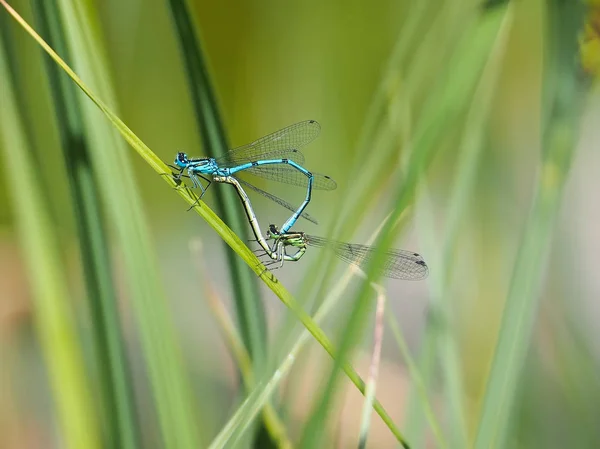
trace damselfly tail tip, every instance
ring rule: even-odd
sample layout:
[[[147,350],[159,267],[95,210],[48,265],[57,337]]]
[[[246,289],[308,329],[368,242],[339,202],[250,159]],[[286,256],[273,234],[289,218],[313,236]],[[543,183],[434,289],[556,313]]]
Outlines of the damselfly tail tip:
[[[421,280],[427,278],[429,274],[429,268],[425,261],[421,259],[421,260],[414,261],[423,268],[419,269],[420,272],[418,277],[417,275],[416,281],[417,280]]]

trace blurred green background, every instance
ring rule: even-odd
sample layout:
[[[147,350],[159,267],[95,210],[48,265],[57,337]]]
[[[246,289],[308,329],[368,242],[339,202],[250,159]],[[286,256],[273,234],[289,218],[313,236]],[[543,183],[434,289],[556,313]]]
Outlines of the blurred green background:
[[[402,337],[386,329],[376,394],[412,447],[594,448],[600,446],[599,283],[593,269],[600,247],[598,192],[600,99],[593,83],[600,47],[598,5],[535,0],[484,5],[478,1],[274,2],[220,2],[188,1],[188,15],[201,43],[229,143],[233,148],[301,120],[315,119],[323,126],[319,139],[303,150],[309,169],[332,176],[339,185],[334,192],[314,192],[308,211],[321,225],[299,222],[298,230],[354,242],[366,242],[389,214],[401,225],[386,234],[394,246],[420,252],[429,264],[431,276],[423,282],[381,281],[387,290],[387,314],[397,322]],[[97,203],[109,280],[99,286],[112,292],[118,326],[104,328],[107,347],[99,343],[94,324],[99,320],[86,278],[85,245],[78,223],[83,214],[74,197],[59,130],[68,118],[56,113],[56,84],[52,84],[39,45],[0,7],[3,65],[0,106],[3,110],[0,203],[0,448],[125,447],[208,447],[252,390],[239,381],[240,360],[233,356],[210,301],[224,305],[239,329],[238,278],[220,238],[145,162],[120,142],[118,159],[101,159],[110,124],[79,91],[83,140],[90,139],[91,169],[99,190]],[[171,7],[174,2],[59,1],[46,6],[58,16],[74,70],[166,164],[179,152],[205,156]],[[349,382],[324,387],[333,366],[323,349],[311,341],[270,401],[285,429],[286,444],[262,433],[260,421],[247,417],[233,426],[241,433],[225,447],[357,447],[363,398]],[[321,326],[340,347],[353,332],[360,338],[350,360],[364,379],[368,376],[373,336],[373,308],[360,277],[352,281]],[[297,263],[288,263],[273,274],[311,312],[339,285],[343,267],[315,248]],[[280,365],[302,326],[254,275],[261,296],[245,293],[263,304],[267,324],[261,366],[254,365],[254,380],[265,383],[268,370]],[[250,193],[262,227],[285,220],[287,211]],[[399,441],[374,414],[367,447],[397,447]],[[9,3],[38,31],[39,2],[15,0]],[[259,186],[295,202],[302,200],[302,189],[260,181]],[[325,409],[324,434],[312,441],[311,420]],[[203,200],[219,212],[215,191],[232,187],[213,184]],[[117,366],[122,387],[102,369],[104,359]],[[351,314],[368,301],[368,307],[356,325]],[[76,22],[93,40],[72,33]],[[323,391],[334,390],[337,399],[327,404]]]

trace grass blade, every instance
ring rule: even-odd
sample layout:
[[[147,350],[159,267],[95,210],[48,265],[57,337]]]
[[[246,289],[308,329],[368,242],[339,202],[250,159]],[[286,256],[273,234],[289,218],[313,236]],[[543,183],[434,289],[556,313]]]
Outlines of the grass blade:
[[[514,13],[510,4],[485,67],[466,118],[463,135],[459,146],[460,152],[457,159],[458,168],[448,204],[448,214],[445,234],[438,257],[431,263],[441,269],[431,272],[433,299],[426,326],[425,349],[433,345],[438,349],[423,351],[422,357],[432,357],[432,360],[422,360],[423,365],[432,369],[436,366],[433,358],[439,357],[445,383],[446,403],[448,404],[449,430],[453,449],[468,446],[468,435],[466,425],[463,383],[457,351],[457,339],[451,307],[453,300],[451,281],[452,261],[455,254],[459,231],[467,213],[468,201],[476,184],[480,157],[484,139],[484,132],[507,44],[512,26]],[[417,445],[424,444],[422,426],[417,424],[419,414],[417,408],[421,407],[420,391],[415,387],[411,393],[414,400],[410,401],[408,416],[411,422],[411,435],[415,435]],[[436,254],[436,248],[430,248],[427,254]],[[426,378],[431,378],[433,374],[430,369],[426,374]]]
[[[540,294],[541,280],[558,210],[561,203],[563,189],[567,179],[578,135],[576,127],[580,116],[583,101],[578,83],[580,72],[576,59],[579,32],[583,29],[581,5],[569,2],[553,1],[549,3],[550,29],[556,41],[549,43],[547,70],[544,81],[545,104],[542,110],[548,114],[544,124],[542,164],[534,198],[519,249],[503,314],[497,343],[488,380],[475,444],[476,448],[504,447],[512,427],[511,414],[518,390],[518,383],[528,351]]]
[[[60,270],[62,262],[55,244],[58,240],[52,229],[46,203],[42,200],[43,196],[39,180],[28,157],[32,154],[21,122],[7,61],[2,35],[0,35],[0,75],[3,85],[3,102],[0,111],[0,146],[4,149],[5,173],[11,193],[16,221],[30,278],[35,310],[35,323],[48,371],[59,423],[66,447],[99,449],[101,445],[94,409],[72,310],[70,309],[68,289],[63,275]]]
[[[407,173],[397,184],[393,211],[389,221],[385,224],[377,245],[381,252],[370,263],[367,272],[368,280],[363,280],[352,302],[352,312],[343,331],[339,357],[332,371],[326,388],[304,432],[304,447],[318,446],[323,428],[322,424],[326,419],[337,383],[340,364],[346,359],[360,336],[369,310],[371,290],[369,282],[377,282],[376,273],[380,272],[381,254],[391,246],[397,235],[393,232],[394,224],[412,200],[419,181],[435,155],[439,141],[443,138],[445,130],[450,124],[447,118],[455,116],[464,106],[471,97],[474,87],[498,30],[503,15],[503,11],[475,24],[464,34],[454,54],[451,65],[446,69],[461,82],[449,83],[445,80],[433,90],[421,118],[417,124],[412,143],[413,151],[407,164]],[[472,40],[475,35],[478,39]]]
[[[254,373],[252,369],[252,361],[234,324],[220,296],[217,288],[209,277],[207,269],[202,262],[202,241],[198,239],[190,244],[192,256],[198,267],[199,285],[203,287],[206,300],[211,311],[219,327],[227,345],[240,371],[244,385],[247,391],[252,391],[256,385]],[[267,401],[262,411],[265,428],[273,442],[281,449],[289,449],[293,447],[289,439],[284,425],[272,404]]]
[[[70,182],[70,188],[75,208],[83,264],[94,333],[96,364],[99,373],[101,392],[98,397],[104,404],[103,408],[104,419],[107,424],[106,433],[106,444],[112,447],[135,448],[139,446],[139,431],[135,417],[135,408],[118,314],[116,296],[113,284],[109,259],[107,238],[103,224],[98,188],[94,178],[82,120],[78,93],[75,86],[48,56],[44,55],[47,71],[50,81],[58,127]],[[33,8],[42,31],[47,37],[48,42],[62,54],[67,55],[64,32],[57,14],[58,10],[55,0],[43,1],[33,0]]]
[[[179,40],[180,47],[187,70],[188,81],[196,117],[197,124],[202,140],[203,148],[207,155],[214,157],[222,156],[230,149],[221,117],[219,113],[218,103],[210,79],[207,63],[198,37],[194,30],[189,11],[184,0],[170,0],[169,4]],[[255,370],[263,367],[266,360],[266,319],[256,278],[232,249],[227,248],[227,257],[231,282],[233,288],[238,320],[244,342],[253,359]],[[218,209],[229,227],[244,240],[248,240],[248,230],[247,221],[240,207],[236,193],[231,189],[215,188]]]
[[[368,433],[371,425],[372,405],[374,400],[378,378],[380,360],[383,341],[384,327],[384,320],[386,297],[386,293],[383,287],[376,284],[372,284],[373,288],[377,293],[373,343],[373,348],[366,389],[365,400],[363,404],[361,422],[359,436],[359,449],[366,449],[367,445]]]
[[[195,405],[181,357],[175,331],[158,273],[155,256],[150,240],[147,222],[143,215],[139,193],[135,186],[124,144],[112,126],[106,122],[95,106],[80,94],[82,117],[89,139],[94,173],[101,189],[103,204],[116,234],[118,244],[127,274],[127,286],[132,302],[133,312],[140,335],[141,346],[149,377],[162,437],[166,447],[193,448],[200,446],[198,421],[195,416]],[[94,2],[81,3],[70,0],[58,0],[58,10],[66,33],[67,43],[74,65],[91,86],[112,104],[116,104],[111,78],[105,58],[104,39],[101,34]]]

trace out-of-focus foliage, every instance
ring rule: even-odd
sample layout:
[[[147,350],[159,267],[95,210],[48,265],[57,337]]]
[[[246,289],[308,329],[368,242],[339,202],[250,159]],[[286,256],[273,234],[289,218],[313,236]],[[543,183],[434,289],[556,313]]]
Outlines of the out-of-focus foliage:
[[[600,1],[596,0],[589,0],[589,9],[586,16],[585,27],[581,37],[581,55],[582,65],[585,71],[593,77],[597,79],[600,75]]]
[[[389,244],[423,253],[431,269],[430,279],[418,283],[385,281],[388,314],[402,333],[386,332],[376,394],[412,447],[594,448],[599,438],[595,419],[600,415],[599,281],[595,272],[600,246],[598,193],[600,101],[590,82],[600,75],[600,0],[576,3],[587,8],[558,17],[582,25],[558,31],[556,13],[569,2],[536,0],[487,2],[475,1],[275,2],[187,1],[204,52],[230,144],[238,146],[297,121],[316,118],[322,125],[321,137],[304,150],[308,169],[331,175],[339,184],[335,192],[315,192],[308,210],[321,224],[298,223],[298,230],[355,242],[365,243],[390,213],[401,221],[387,233]],[[131,444],[151,448],[194,446],[197,437],[205,448],[216,437],[248,448],[260,409],[272,393],[267,415],[272,441],[315,447],[356,447],[362,399],[344,377],[332,375],[332,364],[314,340],[297,337],[303,328],[267,288],[260,292],[268,316],[265,371],[277,376],[252,379],[243,349],[232,330],[225,337],[205,298],[225,306],[218,313],[237,313],[232,299],[237,287],[217,234],[186,205],[148,165],[123,145],[110,145],[128,157],[102,166],[98,157],[93,177],[104,189],[99,202],[127,361],[140,442]],[[0,448],[73,447],[74,436],[64,424],[64,399],[82,387],[93,404],[104,390],[97,365],[97,352],[77,219],[82,216],[70,192],[58,129],[67,118],[58,116],[39,48],[0,6],[0,25],[6,57],[3,61],[14,82],[0,81],[0,107],[7,108],[9,95],[19,104],[10,115],[22,124],[30,149],[14,147],[19,130],[0,122],[0,387]],[[100,61],[101,71],[79,73],[87,84],[101,79],[115,95],[102,100],[167,164],[178,151],[203,156],[186,69],[167,2],[57,1],[66,35],[77,31],[64,15],[66,5],[74,5],[72,21],[85,15],[87,40],[74,38],[68,46],[73,61]],[[301,260],[274,271],[279,281],[310,311],[338,301],[321,324],[338,345],[347,348],[359,373],[367,378],[371,339],[358,336],[371,335],[372,287],[344,274],[326,253],[313,249]],[[73,328],[85,360],[78,362],[90,387],[70,385],[50,361],[62,353],[41,331],[51,302],[40,302],[45,271],[31,267],[54,260],[55,281],[66,287],[67,326],[53,328],[59,338]],[[262,228],[286,218],[286,211],[250,193]],[[367,447],[398,447],[390,431],[374,414]],[[294,203],[304,195],[292,186],[258,183]],[[34,1],[14,0],[9,3],[35,27]],[[42,188],[27,185],[11,158],[16,152]],[[86,122],[85,136],[111,128],[101,113]],[[29,195],[40,196],[39,224],[22,203]],[[148,307],[140,314],[147,297],[160,298],[163,284],[169,308]],[[53,260],[45,247],[27,244],[42,236],[53,241]],[[214,190],[231,188],[213,184],[203,199],[215,207]],[[90,429],[109,430],[100,411]],[[239,388],[237,363],[242,365],[247,393]],[[143,219],[152,236],[146,239],[136,219]],[[287,358],[293,344],[311,346]],[[566,56],[560,42],[580,45]],[[120,192],[113,177],[128,178]],[[518,340],[502,336],[517,328]],[[98,441],[108,446],[113,439],[104,434]],[[127,225],[135,239],[123,238]],[[117,400],[133,400],[117,393]]]

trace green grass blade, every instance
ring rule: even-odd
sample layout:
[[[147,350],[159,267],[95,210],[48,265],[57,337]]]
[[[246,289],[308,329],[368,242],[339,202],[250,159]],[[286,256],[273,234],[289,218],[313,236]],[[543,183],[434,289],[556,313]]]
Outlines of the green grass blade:
[[[202,202],[198,202],[196,196],[191,196],[188,189],[179,188],[175,191],[190,205],[194,205],[194,208],[232,249],[237,253],[264,282],[282,302],[287,307],[294,313],[299,320],[333,359],[337,359],[337,355],[333,345],[324,333],[272,273],[265,271],[264,267],[250,249],[221,221],[217,215]],[[13,17],[63,69],[92,101],[106,116],[138,154],[159,174],[170,174],[168,168],[115,114],[112,110],[89,89],[77,75],[47,44],[23,19],[19,14],[7,4],[5,0],[0,0],[0,2]],[[398,440],[403,441],[402,435],[380,403],[376,401],[373,406],[375,410]],[[364,382],[349,363],[345,362],[341,364],[343,370],[356,387],[364,394]],[[170,187],[178,187],[170,175],[161,177]]]
[[[503,447],[497,442],[506,437],[510,411],[517,389],[518,378],[525,360],[529,341],[534,324],[534,319],[539,297],[541,277],[557,211],[560,204],[562,190],[567,173],[565,163],[576,139],[570,123],[555,123],[556,129],[549,133],[546,141],[551,151],[550,157],[544,162],[534,202],[514,269],[511,285],[504,311],[497,345],[491,370],[486,387],[486,393],[476,443],[476,448]]]
[[[252,420],[265,405],[276,388],[280,380],[288,373],[312,334],[311,330],[307,327],[301,333],[287,352],[277,368],[266,382],[261,382],[257,388],[252,392],[252,398],[247,400],[230,420],[212,444],[220,448],[234,436],[233,420],[238,420],[243,423]],[[335,308],[354,275],[355,269],[349,266],[345,273],[335,287],[331,290],[314,315],[314,322],[318,324],[323,321]],[[378,401],[374,401],[373,407],[390,427],[398,440],[402,441],[402,434],[395,427]],[[244,435],[240,430],[235,433],[235,438],[240,438]],[[361,390],[365,395],[364,385],[361,380]],[[240,414],[245,414],[244,419],[240,418]]]
[[[202,286],[207,303],[218,325],[226,343],[240,371],[245,388],[249,392],[254,390],[256,386],[256,377],[252,368],[252,361],[239,333],[231,319],[217,288],[208,275],[208,270],[202,262],[202,242],[199,240],[192,243],[192,256],[198,267],[199,280],[197,285]],[[284,424],[271,403],[258,404],[258,409],[262,408],[262,412],[265,428],[273,442],[281,449],[291,449],[293,446],[289,438]],[[253,417],[248,417],[246,423],[250,422]]]
[[[253,417],[260,413],[262,409],[278,386],[282,376],[281,372],[276,371],[270,380],[266,384],[259,383],[255,389],[251,391],[249,395],[211,443],[208,449],[220,449],[228,447],[237,447],[236,445],[248,427],[252,422]],[[289,363],[294,363],[292,358]]]
[[[433,83],[437,92],[429,96],[421,107],[425,112],[420,112],[416,105],[416,98],[419,90],[431,90],[431,85],[425,83],[432,72],[440,69],[452,73],[453,67],[447,67],[449,56],[440,51],[440,37],[436,33],[436,29],[457,27],[457,23],[449,23],[448,16],[457,5],[446,2],[440,9],[436,3],[420,2],[414,8],[414,18],[409,18],[409,29],[403,31],[388,63],[387,71],[376,92],[362,131],[353,168],[354,177],[361,183],[353,188],[358,192],[353,198],[336,234],[336,238],[348,241],[356,228],[355,220],[351,218],[373,206],[390,178],[396,177],[399,165],[399,146],[405,152],[409,152],[414,143],[413,130],[415,123],[426,122],[441,102],[448,81]],[[471,27],[473,12],[466,8],[467,14],[461,18],[459,27],[463,29],[467,24]],[[444,45],[453,51],[459,37],[446,37]],[[411,38],[419,24],[423,27],[417,43]],[[429,56],[431,52],[442,53],[443,57],[433,59]],[[364,155],[372,153],[379,157],[365,159]],[[411,60],[411,46],[416,48],[414,56]],[[425,14],[427,23],[423,23]],[[446,61],[440,68],[441,61]]]
[[[90,310],[92,315],[93,339],[95,347],[96,366],[99,372],[100,386],[99,399],[105,404],[102,408],[106,425],[105,437],[107,446],[131,449],[139,447],[139,431],[135,417],[135,407],[122,336],[109,259],[107,238],[103,224],[98,188],[94,179],[82,121],[78,93],[75,86],[48,56],[45,54],[46,68],[50,81],[60,137],[70,182],[70,189],[74,204]],[[68,55],[61,23],[57,15],[58,9],[55,0],[44,1],[34,0],[33,7],[42,33],[47,36],[47,41],[63,55]]]
[[[53,231],[46,202],[42,201],[43,197],[38,175],[30,162],[31,151],[21,122],[4,48],[3,40],[0,34],[0,78],[3,86],[2,103],[0,110],[0,145],[4,152],[5,175],[10,189],[17,225],[30,279],[34,302],[36,329],[48,370],[57,416],[65,446],[74,449],[83,447],[93,449],[102,447],[94,409],[73,314],[70,308],[67,284],[61,271],[62,263],[56,244],[58,239]]]
[[[215,157],[223,155],[230,149],[221,117],[215,93],[210,80],[209,71],[198,35],[195,31],[185,0],[170,0],[169,3],[185,65],[198,128],[202,139],[203,149],[208,156]],[[266,319],[263,305],[259,292],[257,279],[233,250],[227,248],[227,256],[230,278],[234,293],[234,298],[242,337],[253,359],[255,369],[263,368],[266,360]],[[215,188],[214,193],[216,197],[218,209],[229,227],[244,240],[248,239],[247,219],[240,207],[237,195],[232,189]]]
[[[185,369],[158,271],[146,220],[143,215],[139,193],[135,186],[125,146],[113,127],[104,119],[95,106],[80,95],[83,121],[89,138],[94,173],[101,189],[103,204],[115,233],[127,276],[127,286],[146,364],[163,441],[167,448],[194,448],[200,445],[199,421],[196,417],[195,404]],[[67,43],[74,65],[91,86],[112,104],[116,103],[105,54],[104,43],[93,2],[82,3],[69,0],[60,0],[58,9],[66,33]]]
[[[600,390],[600,363],[594,354],[594,350],[581,325],[581,320],[573,310],[572,303],[566,298],[566,300],[551,318],[553,322],[552,342],[556,345],[558,354],[556,362],[556,367],[558,374],[556,382],[565,400],[564,412],[573,427],[574,432],[565,435],[561,428],[556,430],[574,447],[594,447],[596,441],[600,441],[600,430],[595,424],[600,408],[598,401],[598,394]],[[542,417],[541,424],[545,422]]]
[[[337,226],[334,221],[324,235],[345,241],[349,241],[361,222],[355,217],[364,217],[379,202],[389,183],[398,159],[397,148],[410,127],[408,110],[410,97],[405,90],[403,77],[407,59],[412,49],[422,37],[419,33],[419,26],[423,26],[423,22],[431,20],[428,14],[434,6],[427,1],[417,3],[408,10],[408,15],[389,58],[385,72],[376,88],[358,138],[358,142],[354,151],[354,160],[351,166],[349,179],[354,180],[347,186],[353,190],[346,192],[346,197],[351,200],[338,204],[334,216],[338,217]],[[322,254],[319,263],[312,264],[304,277],[311,279],[321,279],[319,283],[303,283],[299,294],[300,298],[315,298],[314,310],[321,306],[320,299],[328,296],[328,289],[338,260],[331,254]],[[293,323],[293,317],[287,315],[278,332],[281,336],[274,341],[284,341],[283,335],[287,335]],[[400,98],[399,104],[406,105],[400,113],[391,106],[398,106],[392,99]],[[372,154],[378,157],[364,158],[364,154]]]
[[[361,334],[369,309],[371,290],[369,281],[377,282],[376,273],[380,272],[381,254],[391,246],[396,237],[393,228],[400,215],[412,201],[419,180],[431,162],[447,127],[453,123],[447,117],[454,117],[462,110],[471,97],[474,87],[498,30],[503,16],[503,11],[475,24],[465,32],[456,50],[451,63],[447,70],[459,81],[450,83],[446,79],[432,91],[421,118],[417,124],[412,142],[413,150],[408,163],[406,174],[397,184],[393,211],[391,217],[382,230],[378,245],[381,251],[370,263],[367,272],[369,280],[363,280],[352,303],[352,312],[344,329],[338,359],[332,371],[326,388],[304,432],[304,447],[318,447],[323,428],[337,384],[340,363],[343,363]]]
[[[432,266],[440,267],[431,274],[433,299],[426,326],[426,333],[431,334],[425,337],[428,346],[432,340],[436,342],[437,350],[425,351],[423,355],[439,358],[445,382],[445,400],[448,410],[450,440],[453,448],[460,448],[468,446],[468,437],[466,425],[463,382],[460,370],[460,361],[457,352],[457,337],[452,308],[453,298],[451,280],[451,275],[459,231],[464,223],[470,196],[475,188],[481,151],[484,143],[484,136],[492,100],[511,29],[513,20],[513,8],[509,5],[475,94],[467,116],[457,158],[458,165],[453,188],[449,198],[446,230],[439,256],[431,261]],[[424,433],[421,426],[417,426],[416,422],[419,415],[417,408],[421,408],[420,391],[413,389],[408,413],[415,428],[410,430],[412,435],[422,440],[415,441],[417,445],[423,444]],[[422,363],[431,368],[435,367],[434,360],[429,360]],[[429,248],[428,254],[436,254],[435,248]],[[430,378],[433,373],[427,373],[426,377]]]
[[[389,60],[386,72],[375,93],[357,148],[353,172],[352,192],[347,195],[353,200],[347,202],[346,213],[337,212],[339,227],[332,235],[337,239],[350,241],[360,222],[356,217],[364,216],[384,199],[392,183],[406,175],[398,173],[401,162],[399,147],[405,152],[409,152],[413,144],[411,138],[415,109],[413,102],[418,90],[431,90],[431,86],[423,83],[432,73],[441,70],[451,73],[457,69],[453,66],[446,67],[448,56],[433,59],[425,56],[433,52],[440,53],[439,29],[465,28],[465,24],[471,24],[475,9],[464,8],[467,13],[460,17],[459,24],[453,23],[449,26],[445,17],[450,13],[456,15],[456,5],[444,4],[443,9],[424,1],[410,9],[406,28],[402,32]],[[324,256],[322,265],[316,263],[307,276],[312,277],[323,272],[323,266],[329,267],[315,297],[320,298],[324,297],[334,265],[330,257]],[[436,93],[430,95],[424,110],[430,115],[437,109],[448,79],[436,83]],[[443,44],[451,50],[459,39],[445,31]],[[420,33],[416,35],[419,26],[429,26]],[[448,117],[453,118],[455,111],[448,111]],[[375,154],[378,156],[364,158],[365,154]],[[415,39],[419,41],[413,45]]]
[[[417,400],[413,401],[418,404],[419,409],[412,413],[418,413],[422,408],[424,416],[430,427],[438,448],[443,449],[448,447],[443,431],[432,407],[432,401],[431,397],[428,393],[428,387],[425,383],[422,371],[419,367],[411,354],[407,343],[401,331],[397,321],[391,314],[387,314],[388,325],[393,335],[397,345],[409,372]],[[407,438],[415,447],[419,447],[424,444],[418,441],[418,434],[415,433],[408,423],[406,429]],[[411,417],[410,413],[412,409],[409,405],[407,415]]]
[[[549,3],[550,31],[556,41],[549,42],[548,49],[547,73],[544,78],[544,106],[542,110],[546,115],[544,122],[542,139],[543,147],[542,163],[534,198],[519,249],[503,314],[497,343],[488,380],[475,444],[476,448],[502,448],[509,439],[513,420],[512,414],[520,376],[527,356],[540,294],[542,276],[565,183],[567,179],[578,135],[578,125],[583,101],[579,85],[580,72],[576,58],[579,34],[582,27],[582,7],[576,3],[555,1]]]

